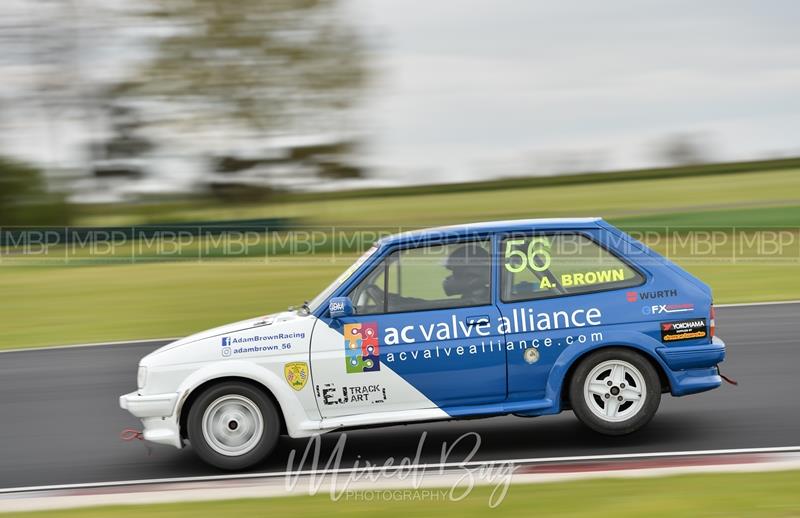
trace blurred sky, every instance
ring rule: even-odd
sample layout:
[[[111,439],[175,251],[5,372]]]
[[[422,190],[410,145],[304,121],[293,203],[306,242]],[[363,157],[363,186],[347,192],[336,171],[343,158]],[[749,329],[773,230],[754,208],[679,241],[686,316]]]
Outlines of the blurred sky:
[[[604,169],[650,165],[655,162],[651,147],[667,134],[697,133],[717,159],[737,159],[800,151],[800,2],[790,0],[710,1],[605,1],[601,2],[492,0],[350,0],[353,12],[369,36],[379,76],[367,111],[376,162],[403,170],[415,170],[414,179],[434,174],[450,180],[525,171],[524,164],[540,162],[552,151],[587,152],[596,156]]]
[[[800,153],[800,2],[790,0],[638,1],[571,2],[501,0],[344,0],[345,13],[363,34],[374,74],[358,115],[368,142],[366,159],[379,178],[415,182],[449,181],[546,172],[562,157],[580,157],[582,169],[615,169],[659,164],[652,147],[672,134],[695,134],[708,146],[712,159],[733,160]],[[17,110],[13,99],[3,106],[6,128],[0,136],[0,146],[24,158],[54,163],[75,161],[75,143],[85,140],[79,111],[40,123],[48,113]],[[68,56],[83,73],[115,75],[122,65],[144,59],[141,41],[158,34],[158,27],[121,27],[115,37],[93,42],[91,25],[114,22],[114,8],[127,0],[79,0],[82,13],[91,12],[94,2],[104,6],[102,18],[76,15],[77,23],[86,25],[79,56]],[[0,58],[1,94],[26,89],[26,48]],[[5,31],[14,30],[14,17],[48,5],[34,5],[28,0],[1,0]],[[55,21],[64,13],[54,10]]]

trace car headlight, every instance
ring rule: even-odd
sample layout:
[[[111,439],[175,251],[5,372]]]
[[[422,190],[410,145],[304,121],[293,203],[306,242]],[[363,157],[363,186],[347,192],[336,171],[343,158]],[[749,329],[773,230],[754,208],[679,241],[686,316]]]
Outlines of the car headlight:
[[[147,367],[139,365],[137,375],[137,386],[139,390],[143,389],[146,383],[147,373]]]

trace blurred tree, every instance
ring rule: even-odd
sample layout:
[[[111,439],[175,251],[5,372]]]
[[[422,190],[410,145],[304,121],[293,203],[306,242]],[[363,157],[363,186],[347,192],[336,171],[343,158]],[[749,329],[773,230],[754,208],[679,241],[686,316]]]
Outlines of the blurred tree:
[[[90,151],[93,158],[92,173],[97,178],[113,178],[134,179],[142,177],[146,173],[146,168],[143,164],[145,155],[155,147],[154,143],[144,136],[142,130],[143,124],[135,109],[131,107],[111,104],[104,107],[109,122],[110,132],[105,140],[92,143]]]
[[[42,172],[36,168],[0,157],[0,225],[10,226],[21,225],[68,225],[70,218],[70,210],[62,195],[47,191]]]
[[[354,30],[344,19],[337,0],[151,0],[145,4],[145,14],[168,32],[155,47],[152,56],[136,75],[115,87],[116,99],[134,100],[150,114],[143,122],[169,134],[195,140],[194,145],[216,135],[216,139],[254,143],[276,135],[311,137],[330,142],[332,134],[347,141],[347,118],[366,77],[359,40]],[[323,150],[325,158],[317,161],[318,176],[337,176],[332,171],[360,174],[360,169],[346,163],[343,153],[331,157],[338,149],[330,146]],[[271,158],[267,156],[253,156],[258,150],[249,149],[243,153],[215,146],[213,164],[230,164],[241,160],[260,162]],[[207,186],[236,183],[238,167],[224,167],[206,180]],[[343,151],[349,151],[351,146],[341,146]]]
[[[680,134],[670,136],[664,139],[661,145],[656,148],[656,158],[666,162],[668,165],[677,166],[697,165],[708,161],[707,145],[701,141],[700,136],[692,134]]]
[[[183,110],[176,114],[193,126],[198,122],[238,121],[260,130],[270,130],[300,116],[313,116],[319,109],[340,110],[352,105],[356,88],[362,84],[365,76],[358,39],[353,29],[340,18],[336,0],[150,0],[154,9],[146,13],[174,29],[158,45],[155,56],[133,81],[120,85],[120,90],[173,104],[180,103]]]
[[[276,193],[276,189],[257,181],[253,183],[253,177],[264,171],[268,174],[278,175],[280,171],[307,171],[316,178],[339,180],[363,177],[363,170],[359,167],[349,163],[348,158],[353,156],[359,147],[356,142],[344,140],[325,143],[292,144],[271,157],[238,157],[227,155],[211,157],[212,168],[216,173],[208,183],[211,192],[218,198],[247,201],[265,201]]]
[[[38,0],[34,10],[24,1],[5,6],[0,21],[0,68],[11,80],[0,89],[0,101],[15,112],[4,119],[44,135],[40,162],[47,170],[46,179],[69,183],[75,198],[116,200],[140,193],[140,183],[184,192],[196,184],[214,192],[228,192],[227,184],[265,192],[321,177],[335,178],[361,176],[362,170],[351,163],[356,140],[350,117],[367,76],[360,39],[339,0],[84,0]],[[224,161],[256,160],[258,168],[213,168]],[[17,151],[11,143],[6,147],[9,156]],[[85,153],[74,153],[67,146],[79,147]]]

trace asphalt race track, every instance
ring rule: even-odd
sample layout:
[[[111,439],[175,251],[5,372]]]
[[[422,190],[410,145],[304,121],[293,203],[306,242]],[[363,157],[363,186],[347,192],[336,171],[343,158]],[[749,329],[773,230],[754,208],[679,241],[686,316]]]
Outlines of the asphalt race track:
[[[532,419],[509,417],[421,424],[348,432],[342,467],[352,467],[355,461],[382,464],[389,458],[415,457],[422,432],[427,431],[420,462],[441,462],[442,442],[450,444],[466,432],[477,432],[483,441],[473,461],[562,456],[790,446],[800,446],[800,344],[795,334],[800,326],[800,303],[720,308],[717,312],[717,332],[728,343],[728,358],[722,365],[722,372],[738,381],[740,386],[725,385],[712,392],[680,398],[664,397],[658,414],[646,429],[630,437],[601,437],[582,427],[571,413]],[[161,344],[135,342],[105,346],[0,353],[0,488],[221,474],[201,463],[188,448],[183,450],[153,445],[150,456],[142,441],[124,442],[118,436],[123,427],[140,428],[140,422],[118,407],[118,395],[134,390],[138,359]],[[301,455],[308,441],[282,438],[274,457],[253,471],[286,471],[288,454],[294,447]],[[340,434],[323,436],[323,465]],[[448,461],[462,461],[472,444],[454,450]]]

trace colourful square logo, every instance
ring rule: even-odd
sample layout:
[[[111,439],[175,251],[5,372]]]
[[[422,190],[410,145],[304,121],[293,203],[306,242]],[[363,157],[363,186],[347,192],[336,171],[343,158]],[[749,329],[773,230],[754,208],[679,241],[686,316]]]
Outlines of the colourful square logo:
[[[379,345],[378,340],[378,326],[377,322],[362,322],[364,323],[344,324],[344,340],[346,367],[347,373],[356,373],[378,371],[380,370]]]

